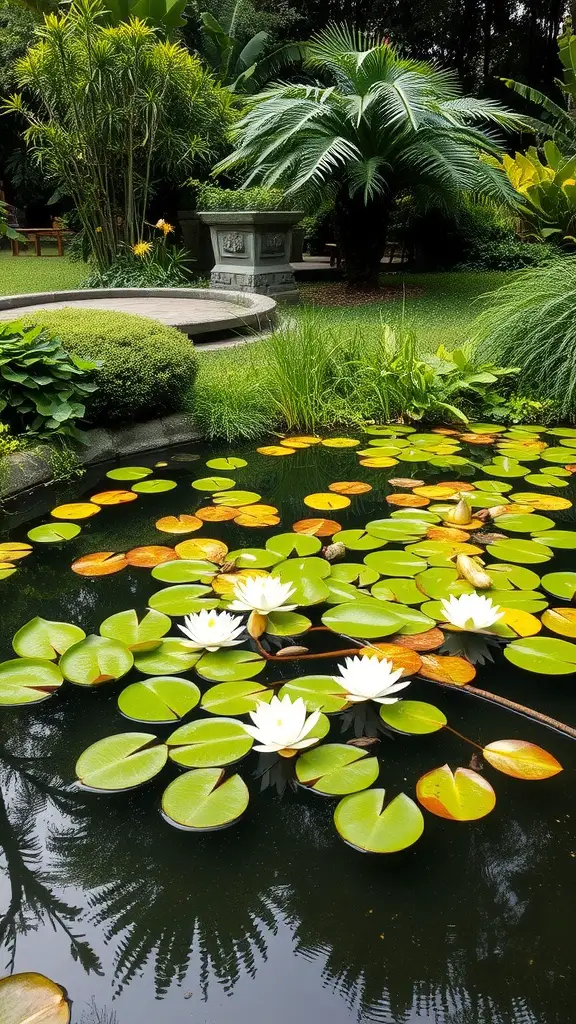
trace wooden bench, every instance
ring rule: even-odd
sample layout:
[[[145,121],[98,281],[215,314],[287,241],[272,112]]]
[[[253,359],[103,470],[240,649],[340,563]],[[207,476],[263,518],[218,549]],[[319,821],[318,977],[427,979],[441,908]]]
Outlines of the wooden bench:
[[[57,245],[57,256],[63,256],[64,252],[64,248],[63,237],[73,234],[70,231],[62,228],[23,228],[19,226],[15,229],[23,236],[30,236],[30,239],[34,241],[35,250],[35,254],[38,258],[42,256],[41,246],[42,238],[55,238]],[[18,240],[11,240],[12,256],[18,256],[20,243]]]

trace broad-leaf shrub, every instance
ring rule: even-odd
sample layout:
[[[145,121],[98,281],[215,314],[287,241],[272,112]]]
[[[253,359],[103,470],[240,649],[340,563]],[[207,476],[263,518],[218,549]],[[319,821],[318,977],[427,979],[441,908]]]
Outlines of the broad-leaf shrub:
[[[80,439],[82,436],[76,424],[85,417],[85,400],[96,392],[97,384],[90,380],[90,374],[96,370],[96,364],[85,357],[67,352],[56,332],[49,331],[40,326],[26,326],[20,321],[5,324],[0,331],[0,410],[10,427],[17,431],[41,437],[64,435]]]
[[[91,424],[104,425],[149,419],[183,409],[185,397],[196,377],[197,361],[192,342],[188,337],[176,329],[140,316],[106,311],[74,309],[70,308],[53,312],[43,311],[27,319],[45,326],[57,333],[66,349],[75,357],[98,360],[99,365],[92,378],[99,384],[87,408],[87,419]]]

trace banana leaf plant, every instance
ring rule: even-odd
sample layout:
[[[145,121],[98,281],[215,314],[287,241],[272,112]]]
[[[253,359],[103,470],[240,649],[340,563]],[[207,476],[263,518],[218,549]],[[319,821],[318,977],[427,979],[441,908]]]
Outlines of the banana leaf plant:
[[[268,53],[270,37],[266,30],[256,33],[244,43],[238,36],[238,23],[244,0],[237,0],[229,16],[219,22],[208,10],[200,14],[204,44],[202,55],[212,69],[219,82],[231,92],[246,93],[256,93],[281,69],[302,59],[305,46],[297,42],[285,44]]]

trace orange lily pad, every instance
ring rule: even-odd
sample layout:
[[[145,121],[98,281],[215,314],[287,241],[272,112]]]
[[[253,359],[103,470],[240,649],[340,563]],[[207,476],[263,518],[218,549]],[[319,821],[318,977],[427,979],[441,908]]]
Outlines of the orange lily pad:
[[[299,444],[304,444],[308,446],[319,444],[322,440],[322,438],[316,435],[302,435],[292,437],[284,438],[281,443],[288,445]]]
[[[434,485],[429,485],[414,487],[413,494],[431,499],[441,499],[451,497],[460,492],[453,484],[436,484]]]
[[[295,453],[296,449],[294,448],[278,445],[272,445],[270,446],[264,446],[256,449],[258,453],[268,456],[278,457],[291,455]]]
[[[534,781],[550,778],[563,770],[562,766],[553,755],[536,745],[522,740],[500,740],[492,742],[483,748],[483,754],[486,760],[496,769],[515,778]]]
[[[96,552],[82,556],[73,562],[71,568],[77,574],[85,577],[102,576],[116,573],[124,569],[128,565],[125,554],[108,551]]]
[[[394,638],[395,645],[399,645],[419,652],[424,652],[434,650],[440,647],[443,643],[445,638],[443,633],[437,626],[424,632],[416,634],[398,636]]]
[[[391,661],[395,670],[402,669],[403,676],[408,676],[419,672],[422,662],[420,655],[414,650],[395,643],[384,643],[374,643],[374,644],[360,649],[358,653],[361,655],[373,656],[381,660],[386,660]]]
[[[183,541],[176,545],[175,551],[179,559],[191,560],[198,559],[211,561],[217,564],[222,564],[229,550],[226,544],[221,541],[209,538],[199,538]]]
[[[460,439],[468,444],[485,445],[493,444],[495,440],[494,436],[486,434],[480,434],[466,433],[460,435]]]
[[[195,516],[203,522],[222,522],[231,520],[235,518],[237,514],[237,509],[223,506],[206,506],[195,511]]]
[[[174,549],[166,546],[154,545],[136,547],[127,552],[125,557],[128,564],[137,567],[152,568],[165,562],[170,561],[174,561],[175,557]]]
[[[369,492],[373,489],[370,484],[359,481],[344,481],[342,482],[336,482],[328,485],[328,490],[336,494],[349,495],[355,495]]]
[[[418,486],[424,486],[425,481],[412,478],[389,478],[388,483],[394,487],[407,488],[411,489]]]
[[[183,514],[178,516],[168,516],[160,518],[156,523],[156,527],[159,531],[174,534],[184,534],[194,532],[200,529],[204,523],[195,515],[189,515]]]
[[[439,682],[462,686],[472,681],[476,675],[476,670],[472,664],[462,657],[425,654],[422,657],[422,666],[419,674],[425,678]]]
[[[360,459],[360,464],[369,468],[388,468],[398,464],[398,460],[392,457],[381,456],[379,457],[364,457]]]
[[[463,529],[452,527],[436,526],[432,526],[427,530],[426,537],[431,540],[462,541],[466,542],[468,539],[468,533]]]
[[[58,506],[51,511],[51,515],[55,518],[63,520],[72,520],[88,518],[97,514],[100,510],[99,506],[89,502],[78,502],[65,504]]]
[[[130,490],[123,490],[110,490],[97,493],[90,498],[90,502],[100,506],[108,506],[129,503],[138,499],[138,494]]]
[[[401,507],[422,508],[430,504],[430,500],[425,497],[419,497],[418,495],[412,494],[393,493],[393,494],[386,496],[386,502],[389,504]]]
[[[342,437],[338,437],[336,438],[329,438],[321,440],[321,444],[326,447],[333,448],[349,448],[358,446],[361,442],[357,439]]]
[[[304,534],[321,537],[329,537],[341,530],[341,524],[333,520],[321,518],[310,518],[301,520],[293,524],[293,531],[300,534]]]
[[[278,510],[271,506],[254,504],[254,505],[242,507],[236,510],[237,514],[235,518],[235,523],[240,526],[257,528],[258,527],[270,527],[280,524],[280,517],[276,514]]]
[[[417,782],[416,793],[419,803],[428,811],[442,818],[454,821],[467,821],[478,820],[493,810],[496,802],[496,795],[490,783],[480,774],[470,769],[459,767],[453,774],[448,763],[423,775]]]

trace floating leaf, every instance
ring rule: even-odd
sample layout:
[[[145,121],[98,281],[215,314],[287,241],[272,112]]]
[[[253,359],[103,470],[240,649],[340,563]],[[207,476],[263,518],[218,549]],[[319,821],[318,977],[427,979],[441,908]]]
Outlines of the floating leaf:
[[[159,531],[172,534],[187,534],[199,530],[203,525],[202,520],[193,515],[188,515],[182,514],[177,516],[168,516],[160,518],[156,523],[156,527]]]
[[[520,668],[533,673],[545,675],[559,675],[572,674],[576,672],[576,645],[563,640],[539,636],[529,639],[519,639],[508,644],[504,649],[504,655],[513,664]]]
[[[329,596],[329,590],[322,577],[330,575],[330,564],[323,559],[290,559],[274,567],[272,576],[276,576],[284,583],[290,583],[293,589],[290,600],[294,604],[304,607],[325,602]],[[324,566],[323,572],[313,563],[322,562]]]
[[[460,578],[456,568],[431,567],[419,573],[416,578],[416,585],[422,594],[434,600],[438,600],[463,594],[475,593],[474,588],[468,581]]]
[[[531,533],[537,533],[550,530],[555,526],[554,521],[547,517],[537,514],[515,515],[506,514],[497,517],[497,527],[508,532]]]
[[[186,583],[211,580],[217,574],[217,567],[214,563],[199,559],[178,559],[162,563],[153,569],[151,574],[153,578],[166,583]]]
[[[65,679],[80,686],[95,686],[103,683],[120,679],[132,668],[134,661],[131,651],[120,641],[94,635],[90,635],[69,648],[60,659],[59,667]]]
[[[170,759],[187,768],[204,768],[228,765],[239,761],[251,750],[254,740],[245,730],[242,724],[235,719],[218,717],[188,723],[178,728],[167,740]]]
[[[100,507],[89,502],[79,502],[77,503],[71,503],[58,506],[51,511],[51,515],[57,519],[65,520],[84,519],[92,517],[100,512]]]
[[[128,732],[106,737],[89,746],[79,757],[75,769],[78,780],[85,788],[110,792],[118,792],[136,788],[154,778],[162,769],[167,762],[168,750],[165,744],[156,744],[156,735],[140,732]]]
[[[210,492],[221,492],[235,487],[235,480],[230,478],[224,477],[213,476],[196,479],[191,483],[191,487],[196,490]]]
[[[310,536],[296,532],[280,534],[270,538],[266,542],[266,550],[274,554],[283,558],[287,558],[292,555],[303,557],[316,554],[321,550],[322,544],[315,536]]]
[[[370,492],[372,490],[372,486],[366,482],[358,481],[341,481],[328,484],[328,489],[336,494],[351,495],[356,495]]]
[[[389,478],[388,482],[390,486],[406,488],[412,488],[418,486],[424,486],[424,481],[414,478],[399,477],[395,478]]]
[[[359,440],[345,437],[337,437],[335,438],[329,438],[321,440],[321,444],[326,447],[333,448],[349,448],[358,446],[361,442]]]
[[[227,561],[234,564],[235,569],[257,569],[259,570],[268,569],[282,561],[283,557],[282,555],[274,553],[263,548],[240,548],[230,552],[227,557]]]
[[[81,528],[78,524],[70,523],[52,524],[44,524],[29,530],[27,534],[28,538],[36,543],[61,543],[73,539],[81,532]]]
[[[419,655],[416,651],[402,646],[396,641],[391,643],[379,642],[362,648],[357,652],[361,656],[365,656],[376,657],[380,660],[387,660],[391,662],[395,670],[401,669],[403,677],[409,676],[418,672],[421,666],[421,659]]]
[[[364,598],[359,600],[337,605],[323,614],[322,619],[323,624],[336,633],[341,633],[357,638],[377,639],[396,632],[403,627],[405,621],[403,609],[396,614],[385,608],[381,602],[373,598]]]
[[[326,714],[340,712],[348,703],[344,689],[333,676],[321,675],[311,675],[293,679],[284,684],[279,692],[279,697],[289,696],[292,702],[299,698],[304,700],[308,710],[312,712],[318,710]]]
[[[509,564],[494,563],[486,566],[486,571],[492,579],[494,588],[502,590],[508,589],[512,586],[520,590],[527,591],[534,590],[540,586],[540,580],[538,574],[532,570],[526,568],[522,566]],[[507,582],[508,586],[503,585]]]
[[[256,449],[257,452],[263,455],[275,457],[287,456],[295,454],[296,449],[280,445],[276,446],[272,445],[270,446],[264,446]]]
[[[208,538],[196,538],[196,539],[184,541],[176,545],[175,551],[179,558],[188,560],[203,559],[219,564],[223,563],[228,552],[228,546],[221,541]]]
[[[94,495],[90,499],[91,503],[101,506],[114,506],[133,502],[138,498],[137,494],[130,490],[107,490],[109,491],[100,492]]]
[[[329,796],[339,796],[364,790],[375,782],[379,774],[379,765],[377,757],[369,757],[367,751],[344,744],[333,743],[324,745],[308,751],[298,757],[295,768],[297,778],[300,783],[317,792]]]
[[[571,507],[572,502],[566,499],[553,495],[545,495],[533,492],[515,492],[510,495],[511,502],[522,504],[524,503],[529,504],[535,509],[539,511],[557,511],[566,509]]]
[[[417,587],[413,578],[402,578],[392,579],[386,578],[376,583],[371,589],[372,596],[384,601],[395,601],[401,604],[409,605],[413,604],[418,605],[422,604],[424,597],[423,593]]]
[[[155,545],[149,545],[134,548],[127,552],[125,556],[126,562],[130,565],[136,567],[152,568],[160,564],[174,560],[175,554],[174,549],[165,546]]]
[[[108,575],[113,574],[122,570],[128,565],[124,554],[107,551],[104,552],[96,552],[82,556],[73,562],[71,568],[77,574],[86,577],[91,577]]]
[[[310,629],[312,624],[310,619],[303,615],[296,612],[288,612],[276,611],[267,616],[266,632],[274,636],[297,636],[306,632]]]
[[[0,580],[7,579],[17,571],[16,567],[10,563],[4,562],[0,562]]]
[[[426,568],[425,561],[405,551],[380,551],[365,555],[364,562],[367,566],[376,570],[382,575],[394,577],[413,577]]]
[[[149,607],[157,611],[173,617],[182,617],[205,608],[215,608],[219,602],[218,595],[212,594],[210,586],[199,584],[182,584],[168,587],[157,592],[149,597]]]
[[[108,471],[105,475],[110,479],[120,481],[139,481],[152,474],[152,469],[148,467],[132,466],[121,467]]]
[[[446,764],[423,775],[418,781],[416,787],[417,799],[426,810],[442,818],[457,821],[471,821],[480,819],[492,811],[496,802],[496,795],[490,783],[481,775],[470,769],[458,767],[454,774]]]
[[[200,699],[200,690],[194,682],[169,676],[158,676],[127,686],[118,697],[118,708],[124,716],[134,721],[158,724],[170,724],[182,718],[197,705]]]
[[[270,527],[278,525],[280,521],[280,517],[276,515],[277,510],[272,506],[254,504],[249,507],[239,509],[235,517],[235,522],[238,526],[254,528],[261,528]]]
[[[576,638],[576,609],[572,608],[551,608],[544,612],[541,618],[542,624],[553,632],[566,637]]]
[[[232,456],[230,457],[220,457],[211,459],[206,462],[207,467],[211,469],[230,471],[247,466],[247,461],[242,458]]]
[[[133,485],[132,490],[137,493],[150,494],[164,493],[172,490],[177,487],[176,481],[165,479],[152,479],[150,480],[144,480]]]
[[[260,674],[266,666],[266,660],[255,652],[247,650],[241,650],[236,649],[222,649],[212,652],[204,653],[196,665],[196,672],[203,678],[210,681],[229,682],[251,679]]]
[[[499,740],[491,743],[483,748],[483,754],[486,760],[495,768],[503,773],[516,778],[533,781],[547,779],[557,774],[563,770],[562,765],[550,753],[536,745],[522,740]]]
[[[336,521],[323,518],[313,518],[300,520],[293,524],[293,529],[295,533],[302,535],[308,535],[318,537],[328,537],[341,530],[341,525]]]
[[[222,683],[212,687],[206,691],[202,698],[201,707],[210,714],[235,716],[248,713],[255,710],[259,701],[269,703],[275,691],[249,679],[238,681]]]
[[[120,641],[134,652],[146,651],[155,649],[171,627],[171,621],[169,617],[157,611],[148,611],[140,621],[136,610],[130,609],[112,615],[104,620],[99,628],[101,636]]]
[[[525,479],[525,482],[537,487],[548,488],[563,488],[568,486],[568,481],[542,473],[529,474]]]
[[[10,541],[0,543],[0,562],[8,562],[12,563],[27,557],[31,554],[33,549],[31,545],[24,542],[11,542]]]
[[[347,549],[358,551],[372,551],[384,547],[387,542],[377,538],[361,529],[348,529],[335,533],[333,537],[334,542],[343,543]]]
[[[237,510],[233,508],[224,505],[220,506],[206,506],[196,510],[196,517],[203,522],[221,522],[234,520],[237,514]]]
[[[476,671],[473,665],[464,658],[432,654],[423,654],[420,675],[427,679],[459,686],[463,686],[472,681],[476,675]]]
[[[390,468],[398,463],[397,459],[393,457],[383,455],[381,456],[374,455],[370,456],[365,456],[360,459],[360,465],[366,466],[368,468]],[[377,451],[377,448],[372,451]]]
[[[441,710],[429,703],[404,699],[390,705],[381,705],[380,710],[380,716],[385,723],[399,732],[422,735],[440,731],[447,723],[446,717]]]
[[[430,503],[430,499],[413,494],[401,493],[394,493],[387,496],[385,500],[389,504],[400,507],[419,508],[425,507]]]
[[[487,546],[487,551],[494,557],[507,562],[525,564],[534,564],[548,561],[552,556],[552,551],[549,547],[532,540],[512,540],[497,541]]]
[[[19,629],[14,636],[12,643],[15,653],[22,658],[30,658],[45,659],[51,661],[56,659],[74,644],[84,639],[86,635],[83,629],[75,625],[63,622],[47,620],[40,617],[35,617]]]
[[[27,972],[13,975],[0,979],[0,1024],[70,1024],[70,1006],[64,989],[41,974]]]
[[[320,510],[331,511],[348,507],[351,503],[349,498],[344,495],[327,492],[323,493],[316,493],[308,495],[303,499],[305,504],[314,509]]]
[[[375,570],[362,564],[354,563],[339,563],[332,566],[331,579],[349,583],[354,583],[361,587],[367,587],[374,583],[379,578],[379,573]]]
[[[443,633],[439,628],[435,627],[422,633],[414,635],[403,635],[395,638],[395,644],[405,647],[418,652],[430,651],[439,648],[443,643],[445,638]]]
[[[439,559],[442,565],[444,561],[452,559],[453,555],[462,554],[474,555],[484,553],[482,548],[469,543],[429,540],[425,540],[411,545],[407,548],[407,552],[420,558],[427,559],[433,566],[435,563],[434,559]]]
[[[540,545],[546,544],[546,550],[553,549],[566,549],[571,550],[576,549],[576,531],[558,530],[556,529],[546,533],[543,538],[536,537],[534,542]]]
[[[199,831],[221,829],[236,822],[243,814],[249,804],[249,792],[243,780],[236,774],[224,779],[224,772],[218,768],[205,768],[187,772],[169,784],[162,797],[162,812],[167,821],[179,828],[191,831]]]
[[[191,644],[182,638],[174,637],[166,637],[153,651],[137,653],[134,662],[136,668],[141,672],[149,676],[166,675],[174,675],[187,671],[196,664],[200,657],[200,652],[193,650]]]
[[[394,519],[390,518],[385,520],[373,520],[366,525],[366,529],[369,534],[376,537],[381,540],[396,542],[401,542],[414,541],[425,534],[429,528],[427,522],[407,519]]]
[[[334,815],[335,826],[342,839],[351,846],[363,852],[382,853],[392,853],[409,847],[419,839],[424,829],[424,819],[417,805],[405,793],[400,793],[384,809],[385,789],[370,789],[363,792],[346,796],[338,803]]]
[[[0,663],[0,706],[17,706],[40,702],[47,699],[52,693],[62,685],[63,677],[60,669],[49,661],[37,658],[19,658]]]
[[[576,594],[576,572],[565,571],[547,574],[542,577],[541,584],[547,592],[558,598],[569,601],[573,600]]]

